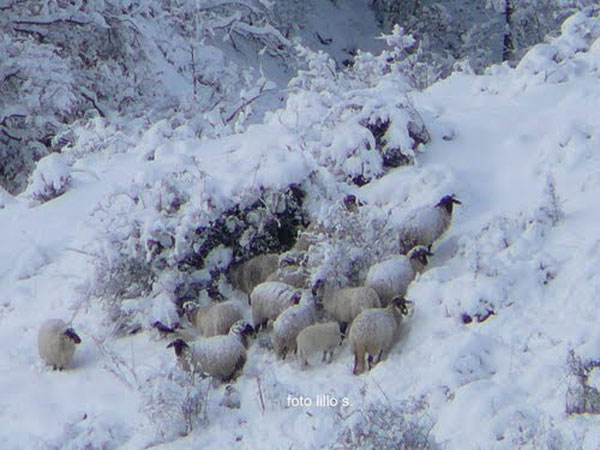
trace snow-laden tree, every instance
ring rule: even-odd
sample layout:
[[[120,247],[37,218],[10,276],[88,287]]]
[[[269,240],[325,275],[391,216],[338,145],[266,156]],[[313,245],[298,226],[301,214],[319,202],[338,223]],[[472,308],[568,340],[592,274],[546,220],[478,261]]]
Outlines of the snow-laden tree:
[[[394,24],[399,24],[421,42],[423,47],[429,54],[429,59],[440,65],[442,75],[449,73],[455,62],[466,60],[474,69],[479,70],[492,63],[518,60],[531,46],[544,40],[547,35],[557,33],[560,25],[566,17],[575,11],[595,3],[591,0],[452,0],[443,2],[427,0],[369,0],[375,11],[384,30],[391,30]]]
[[[14,193],[22,190],[35,161],[49,152],[57,151],[71,142],[73,123],[78,120],[83,125],[90,117],[99,116],[115,124],[121,118],[143,117],[147,124],[168,117],[178,123],[189,123],[197,134],[228,134],[241,128],[250,114],[253,102],[273,86],[251,67],[242,68],[233,59],[247,63],[261,58],[278,58],[284,60],[291,55],[289,41],[278,30],[271,9],[259,0],[220,1],[216,2],[159,1],[137,2],[126,0],[107,2],[101,0],[81,1],[25,0],[3,2],[0,6],[0,49],[3,57],[0,61],[0,163],[0,183]]]

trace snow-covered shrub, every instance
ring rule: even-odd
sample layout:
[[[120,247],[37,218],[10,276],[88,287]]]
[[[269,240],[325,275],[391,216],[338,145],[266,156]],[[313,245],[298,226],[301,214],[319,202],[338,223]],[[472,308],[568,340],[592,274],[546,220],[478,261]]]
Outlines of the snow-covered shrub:
[[[306,65],[289,84],[290,92],[284,108],[267,116],[267,123],[283,125],[298,137],[304,149],[310,153],[320,165],[328,169],[339,181],[362,185],[383,174],[385,168],[413,162],[416,148],[430,139],[422,120],[406,95],[411,89],[404,75],[408,54],[407,48],[414,44],[411,36],[403,34],[402,30],[396,28],[393,34],[385,37],[390,49],[376,56],[369,53],[358,53],[352,66],[344,70],[338,70],[334,60],[324,53],[316,53],[300,46],[298,50]]]
[[[589,383],[593,371],[599,371],[600,365],[600,361],[596,360],[589,360],[585,361],[572,350],[568,354],[567,362],[570,378],[570,384],[566,393],[566,403],[565,412],[568,414],[582,414],[587,413],[596,414],[600,414],[600,391]]]
[[[155,434],[155,443],[161,443],[170,442],[180,437],[190,434],[194,429],[207,423],[206,411],[210,385],[210,380],[193,374],[185,374],[176,369],[169,369],[155,372],[147,377],[140,386],[141,400],[141,409],[148,419],[152,430]]]
[[[194,137],[178,138],[169,127],[157,124],[143,136],[136,151],[141,155],[140,168],[129,184],[116,189],[92,214],[101,238],[92,244],[92,254],[96,255],[96,273],[89,291],[108,306],[112,316],[121,318],[128,322],[132,314],[138,316],[149,309],[141,303],[126,312],[122,303],[123,299],[162,298],[175,303],[180,314],[185,302],[203,297],[222,298],[221,290],[225,272],[255,255],[272,252],[280,254],[293,246],[299,228],[305,221],[303,182],[310,176],[311,162],[294,147],[295,143],[285,134],[276,129],[254,126],[245,133],[219,140],[200,140]]]
[[[331,448],[336,449],[352,449],[356,448],[365,449],[432,450],[441,448],[429,433],[434,423],[423,414],[427,407],[422,400],[401,402],[396,404],[383,403],[371,404],[359,410],[348,420],[350,424],[345,427]]]
[[[96,414],[91,415],[85,414],[65,424],[61,433],[54,439],[42,446],[49,450],[68,450],[85,449],[92,450],[96,449],[109,450],[117,450],[128,437],[127,432],[123,424],[118,421],[118,419]]]
[[[31,176],[31,180],[27,189],[25,195],[41,203],[51,200],[65,193],[69,187],[72,181],[71,170],[65,159],[57,153],[53,153],[40,160]]]
[[[517,79],[524,83],[542,83],[546,82],[555,83],[564,82],[585,72],[584,67],[594,66],[593,55],[585,56],[586,52],[593,51],[594,46],[600,37],[600,7],[596,6],[587,8],[574,14],[566,19],[561,26],[561,35],[547,42],[536,45],[524,55],[516,68]]]

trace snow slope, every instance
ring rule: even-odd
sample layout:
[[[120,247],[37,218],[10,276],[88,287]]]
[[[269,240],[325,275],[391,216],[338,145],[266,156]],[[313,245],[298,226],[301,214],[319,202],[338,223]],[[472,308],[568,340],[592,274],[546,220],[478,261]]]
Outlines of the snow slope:
[[[137,177],[151,176],[145,157],[151,147],[165,165],[185,164],[185,155],[194,142],[169,146],[169,136],[158,134],[128,152],[101,158],[91,155],[76,164],[70,191],[44,205],[32,206],[26,197],[6,200],[0,212],[0,389],[0,445],[4,448],[171,448],[278,448],[358,447],[393,448],[389,438],[418,439],[405,431],[423,432],[447,449],[600,448],[600,419],[594,415],[566,415],[569,388],[578,384],[567,361],[571,350],[584,361],[600,359],[600,329],[597,325],[600,253],[597,226],[600,214],[596,205],[600,194],[600,71],[600,40],[594,43],[546,60],[558,64],[560,79],[549,79],[538,67],[495,68],[483,76],[456,74],[411,98],[434,138],[414,166],[396,169],[359,190],[362,201],[396,209],[395,221],[416,207],[431,205],[443,195],[454,192],[463,203],[456,211],[451,230],[435,248],[430,268],[409,288],[408,297],[416,303],[414,315],[408,319],[400,340],[386,360],[364,375],[353,377],[351,351],[343,345],[330,365],[300,371],[294,357],[280,363],[271,351],[253,343],[243,375],[236,384],[243,406],[236,411],[219,406],[224,387],[207,390],[205,417],[187,437],[179,437],[166,426],[175,414],[164,400],[165,410],[148,414],[148,399],[172,393],[174,357],[165,342],[149,331],[118,339],[111,338],[111,325],[80,288],[92,268],[87,247],[98,237],[89,217],[97,204]],[[53,372],[42,366],[37,355],[36,338],[39,324],[48,317],[71,319],[82,339],[72,371]],[[273,175],[276,167],[299,176],[310,167],[301,160],[287,161],[276,147],[265,159],[265,183],[282,181]],[[250,141],[237,137],[228,138],[227,144],[251,155],[265,134],[257,126]],[[217,160],[213,169],[222,176],[223,192],[238,182]],[[266,138],[284,148],[288,137],[266,132]],[[240,170],[240,177],[247,177],[257,169]],[[574,48],[558,41],[557,49]]]

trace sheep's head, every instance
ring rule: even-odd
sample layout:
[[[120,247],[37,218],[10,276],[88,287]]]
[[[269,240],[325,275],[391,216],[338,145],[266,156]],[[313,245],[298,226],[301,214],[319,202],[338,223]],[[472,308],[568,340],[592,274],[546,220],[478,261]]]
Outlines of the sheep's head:
[[[182,355],[184,348],[189,348],[189,345],[184,341],[180,338],[178,338],[167,345],[167,348],[173,347],[175,351],[176,356],[179,357]]]
[[[254,328],[247,322],[243,320],[237,320],[230,328],[230,332],[231,334],[242,335],[246,335],[251,334],[254,332]]]
[[[185,314],[188,320],[193,323],[193,317],[197,311],[199,306],[197,302],[191,301],[186,301],[182,306]]]
[[[319,279],[314,282],[314,283],[311,288],[312,295],[317,298],[322,297],[322,295],[325,283],[323,279]]]
[[[343,201],[345,208],[350,212],[357,212],[359,207],[364,205],[364,203],[359,200],[358,200],[356,196],[352,194],[347,194],[349,195],[346,195]]]
[[[408,257],[412,260],[416,259],[421,265],[426,266],[428,263],[427,256],[433,256],[433,253],[431,253],[430,248],[420,245],[415,247],[408,253]]]
[[[457,198],[456,200],[455,194],[450,194],[452,195],[447,195],[443,197],[442,198],[435,206],[436,207],[443,207],[448,214],[452,214],[453,206],[455,204],[462,204]]]
[[[63,335],[74,342],[76,344],[82,343],[80,338],[75,331],[72,328],[68,328],[63,331]]]
[[[250,324],[243,320],[238,320],[231,326],[229,334],[237,336],[242,342],[246,347],[247,343],[247,335],[253,335],[255,331],[253,327]]]
[[[413,305],[413,302],[406,299],[403,297],[399,296],[392,299],[391,304],[400,311],[401,314],[405,316],[409,314],[409,306]]]

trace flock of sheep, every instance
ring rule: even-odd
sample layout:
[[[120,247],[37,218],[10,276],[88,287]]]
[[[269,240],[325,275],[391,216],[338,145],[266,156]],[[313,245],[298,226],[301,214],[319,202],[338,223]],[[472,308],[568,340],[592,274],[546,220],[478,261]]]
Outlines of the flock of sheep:
[[[408,314],[412,303],[404,298],[409,285],[426,266],[432,245],[450,226],[454,204],[461,204],[453,195],[446,195],[437,204],[417,211],[400,231],[400,248],[398,254],[370,267],[363,286],[341,288],[330,284],[325,280],[318,280],[307,289],[311,275],[299,264],[289,264],[280,268],[280,256],[273,254],[260,255],[230,270],[228,276],[233,286],[249,295],[250,308],[246,308],[239,301],[230,300],[205,306],[186,304],[187,328],[174,329],[157,322],[154,326],[162,332],[179,334],[167,347],[173,348],[180,368],[187,372],[205,374],[222,381],[232,381],[242,371],[247,357],[248,337],[260,332],[269,333],[273,348],[278,357],[284,359],[289,353],[296,352],[301,368],[306,368],[311,355],[322,355],[322,361],[331,362],[334,352],[342,343],[346,336],[354,356],[353,374],[359,374],[375,365],[388,353],[394,342],[402,317]],[[75,345],[82,341],[72,328],[59,319],[50,319],[43,324],[38,335],[39,354],[46,364],[60,370],[68,366],[74,357]],[[294,252],[305,252],[311,245],[311,237],[319,231],[313,226],[299,235]],[[192,340],[196,333],[203,337]],[[243,318],[251,315],[251,323]]]

